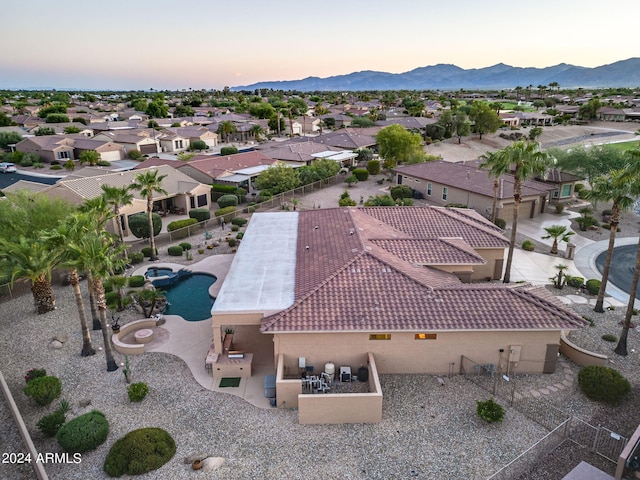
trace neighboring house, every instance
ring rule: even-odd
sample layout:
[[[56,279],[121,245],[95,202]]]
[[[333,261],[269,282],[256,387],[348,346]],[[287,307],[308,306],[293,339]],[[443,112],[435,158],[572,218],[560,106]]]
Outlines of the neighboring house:
[[[276,364],[276,406],[298,409],[300,423],[363,423],[380,421],[382,414],[382,393],[378,374],[447,374],[472,370],[474,365],[491,373],[552,373],[556,370],[561,332],[581,328],[588,323],[557,300],[547,289],[524,284],[466,283],[487,270],[500,269],[508,241],[494,225],[472,210],[435,207],[370,207],[260,213],[254,214],[212,309],[213,347],[208,358],[214,377],[251,375],[251,362]],[[370,393],[354,395],[304,395],[300,367],[310,368],[317,376],[327,365],[347,366],[356,374],[360,367],[368,367]],[[243,353],[238,361],[223,349],[223,328],[235,327],[235,338],[244,335],[248,345],[260,342],[271,357],[256,359]]]
[[[420,193],[428,201],[437,205],[465,205],[482,215],[490,217],[493,203],[495,181],[486,170],[479,168],[480,162],[453,163],[444,161],[433,161],[424,163],[397,167],[393,170],[395,174],[395,183],[405,185]],[[521,218],[533,218],[544,212],[549,201],[550,192],[556,189],[557,185],[550,185],[534,180],[529,180],[524,183],[519,211]],[[509,174],[501,176],[498,180],[497,201],[497,218],[511,221],[514,202],[513,192],[514,176]]]
[[[29,134],[35,135],[36,131],[42,128],[51,128],[56,134],[60,135],[64,135],[66,127],[75,127],[81,131],[77,133],[86,137],[90,137],[94,136],[94,132],[93,128],[87,126],[79,122],[68,122],[66,123],[51,123],[41,124],[28,130]]]
[[[162,152],[171,153],[179,153],[188,150],[190,143],[189,138],[175,132],[175,130],[163,129],[158,136]]]
[[[189,141],[190,144],[198,140],[203,141],[210,147],[214,147],[218,145],[218,134],[203,127],[195,126],[189,126],[185,127],[172,127],[161,130],[163,134],[169,132]]]
[[[273,143],[263,147],[258,147],[260,152],[269,157],[275,160],[279,160],[285,163],[293,165],[310,165],[317,157],[315,155],[324,152],[329,152],[334,155],[346,151],[342,149],[325,145],[320,143],[316,143],[313,139],[302,142],[291,142]],[[346,152],[352,153],[350,150]]]
[[[376,137],[362,133],[354,129],[344,128],[320,135],[313,138],[313,141],[319,143],[330,146],[348,150],[357,150],[363,148],[371,148],[377,144]]]
[[[518,116],[520,125],[544,126],[548,126],[553,125],[554,121],[554,116],[543,113],[535,112],[514,112],[513,115]]]
[[[25,153],[34,153],[38,155],[43,162],[49,163],[56,161],[63,163],[70,159],[75,161],[76,157],[74,151],[74,139],[60,135],[47,135],[43,136],[36,136],[25,138],[16,144],[15,150]]]
[[[536,178],[540,182],[554,186],[554,189],[551,194],[551,201],[562,203],[573,199],[575,191],[575,184],[585,179],[584,178],[555,169],[551,169],[546,172],[545,176]]]
[[[79,134],[74,135],[69,135],[69,137],[73,139],[74,153],[75,158],[79,158],[81,153],[88,150],[94,150],[100,154],[100,159],[104,161],[116,161],[126,159],[126,154],[124,146],[109,141],[97,140],[94,138],[86,138]]]
[[[64,199],[75,205],[79,205],[90,199],[100,196],[103,192],[101,186],[106,185],[117,187],[127,186],[134,182],[135,176],[147,170],[157,170],[160,175],[168,175],[162,182],[162,187],[167,193],[166,195],[154,194],[154,210],[162,212],[177,212],[186,213],[193,208],[210,208],[210,186],[197,182],[183,173],[169,166],[164,165],[156,167],[120,172],[107,172],[97,167],[87,167],[77,171],[54,184],[41,191],[51,198],[59,198]],[[139,191],[131,190],[134,197],[132,204],[120,207],[120,219],[114,219],[110,229],[115,232],[115,222],[121,221],[125,236],[129,235],[128,219],[132,214],[146,212],[146,199],[141,196]]]
[[[598,116],[600,120],[604,121],[608,121],[619,122],[625,121],[625,113],[623,109],[612,108],[608,107],[601,107],[598,112]]]
[[[108,141],[122,145],[127,153],[133,150],[139,151],[143,154],[154,154],[161,151],[159,138],[162,134],[152,129],[145,129],[141,131],[136,130],[130,131],[105,131],[98,133],[94,136],[95,139]]]
[[[520,117],[513,112],[500,112],[499,115],[500,119],[504,122],[505,126],[514,129],[519,128],[520,124]]]

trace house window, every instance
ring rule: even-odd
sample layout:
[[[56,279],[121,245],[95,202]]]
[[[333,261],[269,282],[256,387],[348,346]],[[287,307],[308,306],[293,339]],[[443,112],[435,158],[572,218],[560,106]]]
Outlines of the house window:
[[[572,185],[570,184],[566,184],[562,186],[561,193],[561,197],[563,197],[563,198],[571,196],[572,190]]]
[[[433,184],[429,183],[427,185],[427,195],[430,196],[432,195],[432,185]]]
[[[369,340],[390,340],[391,338],[391,334],[370,334],[369,336]]]
[[[202,207],[207,205],[207,194],[202,194],[204,195],[200,195],[197,197],[197,201],[198,207]]]
[[[555,199],[559,198],[559,191],[556,189],[553,193],[553,198]]]
[[[61,152],[57,152],[57,159],[70,159],[70,152],[68,151],[59,151]]]
[[[443,187],[442,192],[442,200],[445,201],[447,200],[448,194],[448,189],[447,187]]]
[[[183,140],[175,140],[175,148],[183,148]]]
[[[415,340],[436,340],[437,338],[437,334],[421,333],[417,333],[414,337]]]
[[[190,203],[190,207],[191,209],[195,208],[195,197],[191,196],[189,198]]]

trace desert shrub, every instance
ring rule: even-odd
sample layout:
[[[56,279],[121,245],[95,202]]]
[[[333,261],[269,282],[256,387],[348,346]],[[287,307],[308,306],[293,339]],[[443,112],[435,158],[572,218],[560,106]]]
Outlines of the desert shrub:
[[[196,219],[198,223],[203,222],[210,219],[211,218],[211,214],[209,209],[205,208],[196,208],[198,209],[193,209],[189,211],[189,217],[192,218]]]
[[[554,205],[555,209],[555,213],[557,214],[561,214],[564,210],[564,205],[559,203],[558,203]]]
[[[110,291],[109,292],[105,292],[105,299],[106,303],[108,306],[117,305],[118,292]]]
[[[104,471],[111,477],[119,477],[125,474],[132,475],[139,475],[157,469],[169,461],[174,455],[176,451],[176,446],[175,442],[169,433],[159,428],[144,428],[130,432],[114,443],[106,457],[103,467]]]
[[[128,155],[129,159],[134,160],[139,160],[143,158],[143,154],[138,150],[130,150],[128,153]]]
[[[97,166],[101,166],[106,167],[111,166],[111,163],[109,161],[103,160],[99,160],[96,164]]]
[[[365,181],[368,179],[369,173],[367,169],[361,168],[357,168],[353,170],[353,174],[357,179],[359,181]]]
[[[568,276],[566,282],[567,285],[574,288],[582,288],[584,285],[584,279],[583,277],[575,276]]]
[[[212,191],[214,192],[218,192],[224,194],[232,194],[236,192],[237,187],[233,185],[221,184],[213,184],[212,187]]]
[[[52,170],[61,170],[63,167],[60,165],[53,165],[49,168]]]
[[[494,222],[495,225],[504,230],[506,227],[506,220],[500,218],[496,218]]]
[[[42,406],[50,404],[54,399],[59,397],[61,393],[61,382],[56,376],[42,376],[29,381],[23,391],[27,396],[32,397],[37,404]]]
[[[178,245],[185,251],[190,250],[192,247],[191,243],[187,242],[183,242]]]
[[[196,140],[191,143],[191,144],[189,148],[191,150],[207,150],[209,147],[207,143],[205,141],[201,140]]]
[[[59,408],[51,414],[46,415],[39,420],[37,424],[38,429],[47,437],[54,437],[66,420],[66,415],[69,410],[69,403],[65,400],[61,400]]]
[[[493,397],[485,401],[476,401],[477,407],[477,413],[479,417],[489,422],[500,422],[504,419],[505,412],[504,408],[499,404],[493,400]]]
[[[236,225],[232,225],[231,230],[235,232],[239,231],[239,229],[240,227]]]
[[[604,223],[600,226],[604,229],[609,230],[611,229],[611,225],[608,223]]]
[[[534,243],[530,240],[526,239],[528,240],[524,240],[522,244],[522,249],[526,251],[532,251],[536,248],[535,247]]]
[[[220,197],[219,197],[217,201],[218,204],[221,209],[227,207],[234,206],[234,207],[238,205],[238,197],[235,195],[224,195]]]
[[[87,413],[73,419],[61,427],[56,435],[57,442],[65,451],[69,452],[80,453],[95,449],[105,441],[109,432],[109,425],[103,413],[96,410]]]
[[[132,234],[138,238],[149,238],[150,234],[148,224],[147,213],[138,213],[130,216],[129,219],[129,227]],[[162,226],[162,220],[159,214],[153,213],[152,214],[153,233],[155,237],[160,233]]]
[[[615,335],[611,334],[605,334],[601,337],[604,341],[611,342],[615,342],[617,341],[617,337]]]
[[[414,201],[413,198],[400,198],[396,199],[396,204],[400,206],[412,206],[414,205]]]
[[[574,186],[574,191],[576,194],[580,194],[585,188],[585,187],[583,184],[577,183]]]
[[[143,400],[146,396],[149,390],[149,388],[147,384],[143,382],[138,382],[129,385],[127,389],[128,396],[131,402],[139,402]]]
[[[582,318],[589,323],[591,327],[595,326],[595,323],[593,319],[589,317],[583,315]]]
[[[144,276],[140,275],[133,275],[135,276],[131,276],[128,280],[128,286],[132,288],[138,288],[143,286],[145,282],[145,280]]]
[[[585,286],[587,290],[590,295],[597,295],[599,291],[601,283],[601,281],[596,279],[589,279],[588,281],[587,279]]]
[[[170,256],[174,256],[179,257],[177,256],[182,256],[183,252],[183,250],[181,246],[177,245],[176,246],[172,246],[168,247],[168,253]]]
[[[630,392],[631,388],[629,381],[618,371],[612,368],[603,366],[588,366],[581,369],[578,376],[578,383],[583,393],[589,398],[593,400],[603,402],[612,405],[616,405]]]
[[[189,226],[197,224],[199,222],[194,218],[187,218],[189,219],[185,219],[177,220],[172,222],[167,225],[167,231],[172,232],[185,228]]]
[[[223,156],[231,155],[239,153],[237,147],[233,146],[224,146],[226,147],[221,147],[220,151],[220,155]]]
[[[237,243],[236,239],[232,238],[230,238],[227,240],[229,247],[233,248],[237,245]]]
[[[28,383],[32,380],[42,377],[46,376],[46,370],[44,369],[31,369],[25,374],[24,379],[25,377],[25,382]]]
[[[229,207],[222,208],[214,212],[214,216],[217,218],[222,217],[226,223],[228,223],[232,220],[237,209],[233,206],[229,206]]]
[[[381,165],[379,160],[371,160],[367,162],[367,171],[368,171],[370,175],[375,175],[379,174],[381,169]]]
[[[364,204],[366,206],[395,206],[395,202],[390,195],[379,195],[377,196],[370,196]]]
[[[249,221],[245,218],[241,217],[237,217],[233,219],[231,223],[240,227],[241,227],[247,224],[248,222]]]
[[[603,209],[602,214],[603,217],[610,216],[611,216],[612,212],[611,209]]]
[[[243,237],[244,233],[242,232],[238,232],[235,238],[238,240],[241,240]]]
[[[413,190],[409,186],[403,185],[398,185],[390,188],[390,193],[391,197],[395,200],[399,198],[412,198],[413,194]]]
[[[152,250],[150,246],[146,246],[141,249],[141,252],[145,258],[146,256],[147,258],[151,256]],[[158,253],[156,248],[156,255]]]

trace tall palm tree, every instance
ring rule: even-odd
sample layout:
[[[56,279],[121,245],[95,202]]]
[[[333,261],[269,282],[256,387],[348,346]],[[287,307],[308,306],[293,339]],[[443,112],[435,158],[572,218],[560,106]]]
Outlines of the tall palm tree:
[[[68,247],[77,244],[91,229],[89,225],[89,219],[81,214],[77,214],[72,216],[63,224],[53,231],[44,233],[42,238],[49,239],[61,253],[61,266],[69,268],[69,280],[73,289],[80,322],[83,342],[81,356],[90,356],[95,354],[95,349],[93,345],[90,333],[80,285],[79,271],[83,272],[87,269],[82,257],[76,254],[77,250]]]
[[[573,235],[575,232],[569,230],[566,226],[562,225],[552,225],[548,227],[544,227],[544,229],[547,233],[547,235],[542,236],[541,239],[548,239],[553,238],[553,242],[550,254],[557,254],[559,242],[568,242],[571,235]]]
[[[58,263],[60,259],[60,253],[51,249],[49,244],[39,239],[28,239],[22,236],[16,241],[11,241],[4,239],[0,239],[0,259],[6,260],[10,276],[10,280],[12,284],[18,279],[27,279],[31,281],[31,289],[37,314],[43,314],[55,309],[55,299],[51,282],[51,271]]]
[[[229,134],[237,132],[237,128],[233,122],[228,120],[220,123],[217,133],[222,134],[224,135],[224,139],[225,143],[229,143]]]
[[[506,174],[512,174],[514,178],[513,192],[514,200],[510,242],[504,278],[504,283],[509,283],[514,250],[516,242],[517,227],[519,210],[521,199],[523,183],[529,178],[543,174],[551,163],[551,157],[540,150],[540,144],[523,141],[512,144],[501,150],[483,155],[482,168],[488,169],[490,177],[497,178]]]
[[[107,185],[102,185],[101,187],[103,191],[102,197],[103,196],[106,204],[113,208],[113,215],[117,225],[117,231],[120,244],[124,244],[124,235],[122,225],[122,220],[120,217],[120,207],[131,204],[134,195],[130,191],[130,186],[119,187],[115,187]],[[126,257],[126,249],[125,251],[125,259]]]
[[[153,197],[155,192],[166,196],[167,192],[162,187],[162,182],[167,175],[158,175],[158,170],[149,170],[143,173],[140,173],[135,176],[134,183],[131,184],[130,189],[139,190],[142,196],[146,198],[147,202],[147,213],[150,241],[151,253],[150,260],[154,261],[158,260],[156,252],[152,215],[153,205]]]
[[[626,174],[624,170],[616,170],[605,176],[598,177],[592,181],[592,189],[584,191],[584,198],[598,202],[596,201],[612,202],[610,224],[610,232],[607,253],[603,269],[600,287],[594,310],[595,312],[604,313],[604,300],[615,242],[616,234],[622,212],[631,209],[635,204],[635,198],[638,194],[636,185],[632,182],[626,181]]]
[[[107,324],[107,308],[103,280],[109,277],[117,265],[119,256],[122,252],[123,247],[114,244],[113,237],[104,234],[96,234],[92,232],[87,234],[76,244],[69,245],[73,255],[82,260],[84,266],[91,272],[93,277],[90,287],[93,291],[99,313],[107,365],[107,371],[113,371],[118,369],[113,354],[113,350]]]

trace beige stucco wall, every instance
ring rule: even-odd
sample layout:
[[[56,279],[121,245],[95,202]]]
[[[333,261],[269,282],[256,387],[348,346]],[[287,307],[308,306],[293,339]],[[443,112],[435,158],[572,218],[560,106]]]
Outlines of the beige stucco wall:
[[[472,276],[472,281],[477,280],[484,280],[488,278],[497,279],[501,279],[502,265],[505,258],[505,248],[479,248],[475,251],[484,258],[488,263],[484,265],[474,265],[474,272]],[[498,275],[494,275],[496,262],[499,262],[500,266]]]
[[[560,337],[560,353],[561,353],[574,362],[579,365],[586,366],[607,366],[607,356],[588,351],[574,344],[563,335]]]
[[[215,312],[212,317],[212,329],[214,344],[216,352],[223,352],[222,343],[224,328],[229,327],[233,327],[241,325],[260,325],[263,317],[263,312],[245,312],[223,313]],[[274,365],[278,355],[274,353]]]
[[[367,351],[375,355],[379,374],[406,373],[447,374],[450,370],[459,371],[461,354],[480,364],[490,363],[500,365],[502,371],[515,368],[519,372],[542,373],[548,344],[558,345],[560,332],[547,331],[479,332],[437,332],[437,340],[414,340],[414,333],[391,333],[391,340],[369,340],[369,333],[338,333],[276,334],[274,340],[274,355],[285,354],[284,372],[297,370],[297,357],[305,357],[307,365],[312,365],[320,372],[326,363],[331,362],[338,366],[351,366],[355,371],[366,362],[364,355]],[[521,356],[516,365],[508,365],[508,353],[499,353],[500,348],[509,353],[510,345],[521,345]],[[436,333],[427,331],[422,333]]]

